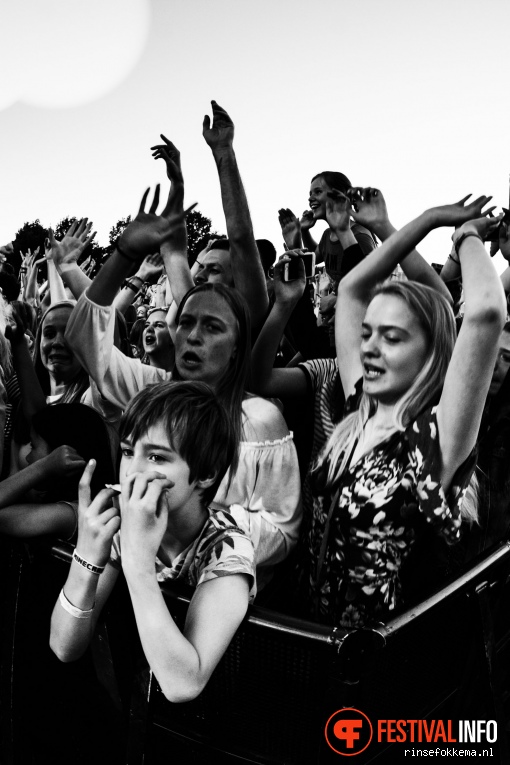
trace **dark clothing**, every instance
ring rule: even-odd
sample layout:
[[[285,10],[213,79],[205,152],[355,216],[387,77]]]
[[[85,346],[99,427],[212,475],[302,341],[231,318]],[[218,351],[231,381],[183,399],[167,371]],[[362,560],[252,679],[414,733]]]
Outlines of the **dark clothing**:
[[[501,404],[500,396],[488,400],[481,423],[478,445],[479,452],[477,465],[479,525],[473,525],[465,540],[466,561],[510,536],[510,404],[506,403]]]
[[[365,256],[369,254],[376,246],[369,230],[356,223],[352,225],[351,230],[357,240],[359,247],[351,246],[344,252],[342,245],[337,241],[331,241],[331,229],[326,229],[321,238],[318,247],[318,252],[324,261],[327,274],[330,278],[334,292],[343,277],[353,268],[361,262]]]

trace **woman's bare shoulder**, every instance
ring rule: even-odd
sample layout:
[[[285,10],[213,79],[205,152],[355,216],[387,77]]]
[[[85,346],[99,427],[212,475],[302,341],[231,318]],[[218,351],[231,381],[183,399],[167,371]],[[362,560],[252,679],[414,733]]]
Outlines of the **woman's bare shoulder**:
[[[289,436],[289,431],[284,418],[277,406],[269,400],[256,396],[252,396],[243,400],[243,420],[244,440],[261,442],[272,441],[285,438]]]

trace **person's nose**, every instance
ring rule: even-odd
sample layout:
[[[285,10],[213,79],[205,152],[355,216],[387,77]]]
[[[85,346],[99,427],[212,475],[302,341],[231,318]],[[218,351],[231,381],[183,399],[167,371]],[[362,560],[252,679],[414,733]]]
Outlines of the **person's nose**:
[[[135,473],[144,472],[145,466],[145,462],[143,456],[135,453],[128,461],[126,468],[126,477]]]
[[[372,357],[380,355],[380,350],[378,340],[375,332],[368,337],[362,339],[361,350],[364,355]]]
[[[202,340],[202,333],[199,324],[196,324],[190,331],[187,338],[187,342],[193,345],[201,344]]]

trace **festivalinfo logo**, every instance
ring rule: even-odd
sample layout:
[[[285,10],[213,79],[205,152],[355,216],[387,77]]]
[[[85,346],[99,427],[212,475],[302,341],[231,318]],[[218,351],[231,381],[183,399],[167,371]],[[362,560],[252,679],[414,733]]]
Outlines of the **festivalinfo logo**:
[[[466,754],[478,754],[474,750],[459,748],[459,744],[480,743],[493,743],[497,741],[497,722],[493,720],[464,720],[454,721],[450,720],[396,719],[380,719],[372,723],[368,716],[360,710],[350,707],[346,707],[338,710],[327,719],[324,732],[328,745],[333,751],[342,756],[354,756],[362,753],[373,741],[385,744],[433,744],[437,745],[456,744],[456,747],[428,749],[415,748],[403,750],[405,756],[435,755],[442,756],[462,756]],[[488,757],[492,755],[492,746],[485,751]]]

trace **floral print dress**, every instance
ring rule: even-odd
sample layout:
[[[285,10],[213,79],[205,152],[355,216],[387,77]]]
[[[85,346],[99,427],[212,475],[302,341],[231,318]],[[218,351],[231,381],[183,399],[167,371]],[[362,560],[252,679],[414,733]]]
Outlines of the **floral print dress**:
[[[394,433],[344,472],[338,484],[314,498],[313,516],[308,538],[307,585],[309,601],[317,620],[349,628],[361,627],[368,621],[385,621],[401,603],[400,569],[418,540],[427,530],[427,524],[450,544],[458,542],[462,522],[460,510],[475,463],[475,454],[471,455],[456,473],[447,497],[440,483],[441,456],[435,407],[424,412],[403,432]]]

